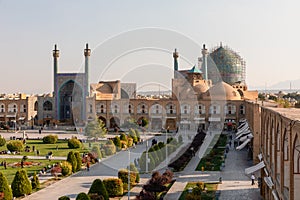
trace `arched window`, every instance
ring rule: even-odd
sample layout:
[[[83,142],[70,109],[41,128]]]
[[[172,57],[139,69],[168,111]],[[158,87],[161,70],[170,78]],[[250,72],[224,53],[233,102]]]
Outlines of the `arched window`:
[[[186,104],[185,104],[181,106],[181,114],[189,114],[190,112],[190,106]]]
[[[89,113],[93,113],[93,108],[92,104],[89,104]]]
[[[152,105],[151,108],[151,113],[154,114],[161,114],[162,112],[162,106],[160,104],[156,103]]]
[[[245,106],[244,105],[240,105],[240,114],[243,115],[245,114]]]
[[[294,153],[294,173],[296,174],[300,174],[300,141],[298,135],[297,135],[294,142],[294,150],[293,155]]]
[[[118,105],[114,105],[114,113],[119,113],[119,110]]]
[[[37,111],[38,109],[38,104],[37,100],[34,104],[34,111]]]
[[[225,104],[224,111],[225,109],[225,114],[230,114],[228,115],[232,114],[235,114],[236,112],[236,106],[232,104],[227,104],[226,106]]]
[[[199,115],[204,114],[205,114],[205,106],[201,104],[197,105],[196,105],[194,110],[195,114],[196,115],[201,114]]]
[[[0,106],[0,112],[3,113],[5,112],[5,106],[6,105],[2,104]]]
[[[284,134],[283,149],[284,159],[285,161],[289,160],[289,155],[288,157],[289,153],[289,138],[287,132],[286,134],[286,129]]]
[[[137,112],[139,113],[137,114],[144,114],[148,113],[148,108],[146,104],[144,103],[140,103],[142,104],[139,104],[137,108],[138,108]]]
[[[26,113],[27,109],[26,110],[26,105],[24,104],[21,105],[21,110],[19,111]]]
[[[133,113],[132,110],[132,105],[130,103],[128,106],[128,113],[131,113],[129,114]]]
[[[174,104],[170,103],[168,104],[167,104],[166,108],[167,114],[176,114],[176,109]]]
[[[18,111],[17,106],[15,103],[11,103],[13,104],[9,104],[8,107],[8,112],[11,112],[16,113]]]
[[[214,104],[213,103],[210,107],[210,114],[220,114],[220,105]]]
[[[46,111],[52,111],[52,103],[49,101],[45,101],[47,102],[44,102],[43,106],[43,110]]]

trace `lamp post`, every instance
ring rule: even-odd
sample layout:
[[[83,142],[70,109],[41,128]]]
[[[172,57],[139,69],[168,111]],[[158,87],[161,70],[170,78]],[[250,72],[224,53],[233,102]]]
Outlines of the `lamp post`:
[[[128,172],[128,200],[130,200],[130,148],[128,148],[128,157],[129,161]]]

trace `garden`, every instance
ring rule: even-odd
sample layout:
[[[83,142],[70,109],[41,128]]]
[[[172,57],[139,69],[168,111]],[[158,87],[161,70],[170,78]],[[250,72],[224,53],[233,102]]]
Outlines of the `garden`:
[[[198,199],[205,200],[212,200],[216,199],[216,193],[218,185],[217,183],[213,183],[195,182],[189,182],[186,186],[179,199],[180,200],[194,200]]]

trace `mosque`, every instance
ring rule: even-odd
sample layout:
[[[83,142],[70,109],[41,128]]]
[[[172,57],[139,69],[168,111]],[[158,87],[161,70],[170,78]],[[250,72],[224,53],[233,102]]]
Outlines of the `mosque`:
[[[172,80],[172,95],[167,98],[156,97],[152,98],[144,98],[136,95],[136,83],[123,83],[119,80],[105,81],[101,81],[97,83],[89,84],[89,61],[91,53],[87,43],[84,52],[85,62],[84,69],[84,73],[58,73],[58,65],[59,51],[55,45],[53,52],[53,67],[54,71],[53,78],[54,90],[53,95],[49,95],[39,96],[36,103],[37,108],[37,114],[35,118],[35,123],[49,125],[60,124],[84,126],[86,122],[97,118],[102,120],[108,129],[119,128],[125,127],[125,125],[130,119],[140,123],[143,118],[149,122],[148,129],[158,131],[162,129],[167,129],[171,131],[175,131],[179,128],[188,130],[205,129],[209,126],[221,129],[223,125],[233,124],[240,119],[245,117],[245,109],[244,100],[253,100],[257,99],[258,95],[257,91],[248,91],[245,82],[245,63],[241,57],[235,52],[227,47],[221,45],[210,53],[209,53],[204,44],[202,51],[202,62],[201,66],[194,66],[187,70],[180,70],[179,61],[179,54],[176,48],[173,54],[174,64],[174,77]],[[215,61],[216,67],[212,67],[212,61]]]

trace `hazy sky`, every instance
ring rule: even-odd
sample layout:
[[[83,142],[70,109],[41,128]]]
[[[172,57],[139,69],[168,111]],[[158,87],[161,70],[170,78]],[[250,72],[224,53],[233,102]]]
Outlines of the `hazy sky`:
[[[176,47],[182,56],[180,60],[181,68],[191,67],[196,63],[201,51],[200,46],[205,43],[209,50],[215,47],[221,42],[239,53],[246,60],[247,84],[252,88],[273,84],[282,81],[299,79],[300,69],[298,64],[300,40],[299,12],[300,1],[264,0],[212,0],[208,1],[196,0],[181,1],[177,0],[168,1],[154,0],[148,1],[136,0],[78,1],[28,0],[24,1],[8,0],[0,0],[0,67],[1,71],[0,86],[0,93],[22,92],[27,93],[48,93],[53,91],[53,66],[52,49],[56,42],[60,51],[59,72],[79,72],[83,64],[83,51],[86,41],[90,44],[92,50],[90,76],[90,82],[96,82],[107,79],[122,79],[127,81],[139,83],[146,78],[148,82],[162,80],[161,85],[167,88],[172,76],[173,61],[171,53]],[[144,32],[140,30],[155,27],[164,31]],[[138,69],[131,73],[127,73],[133,69]]]

